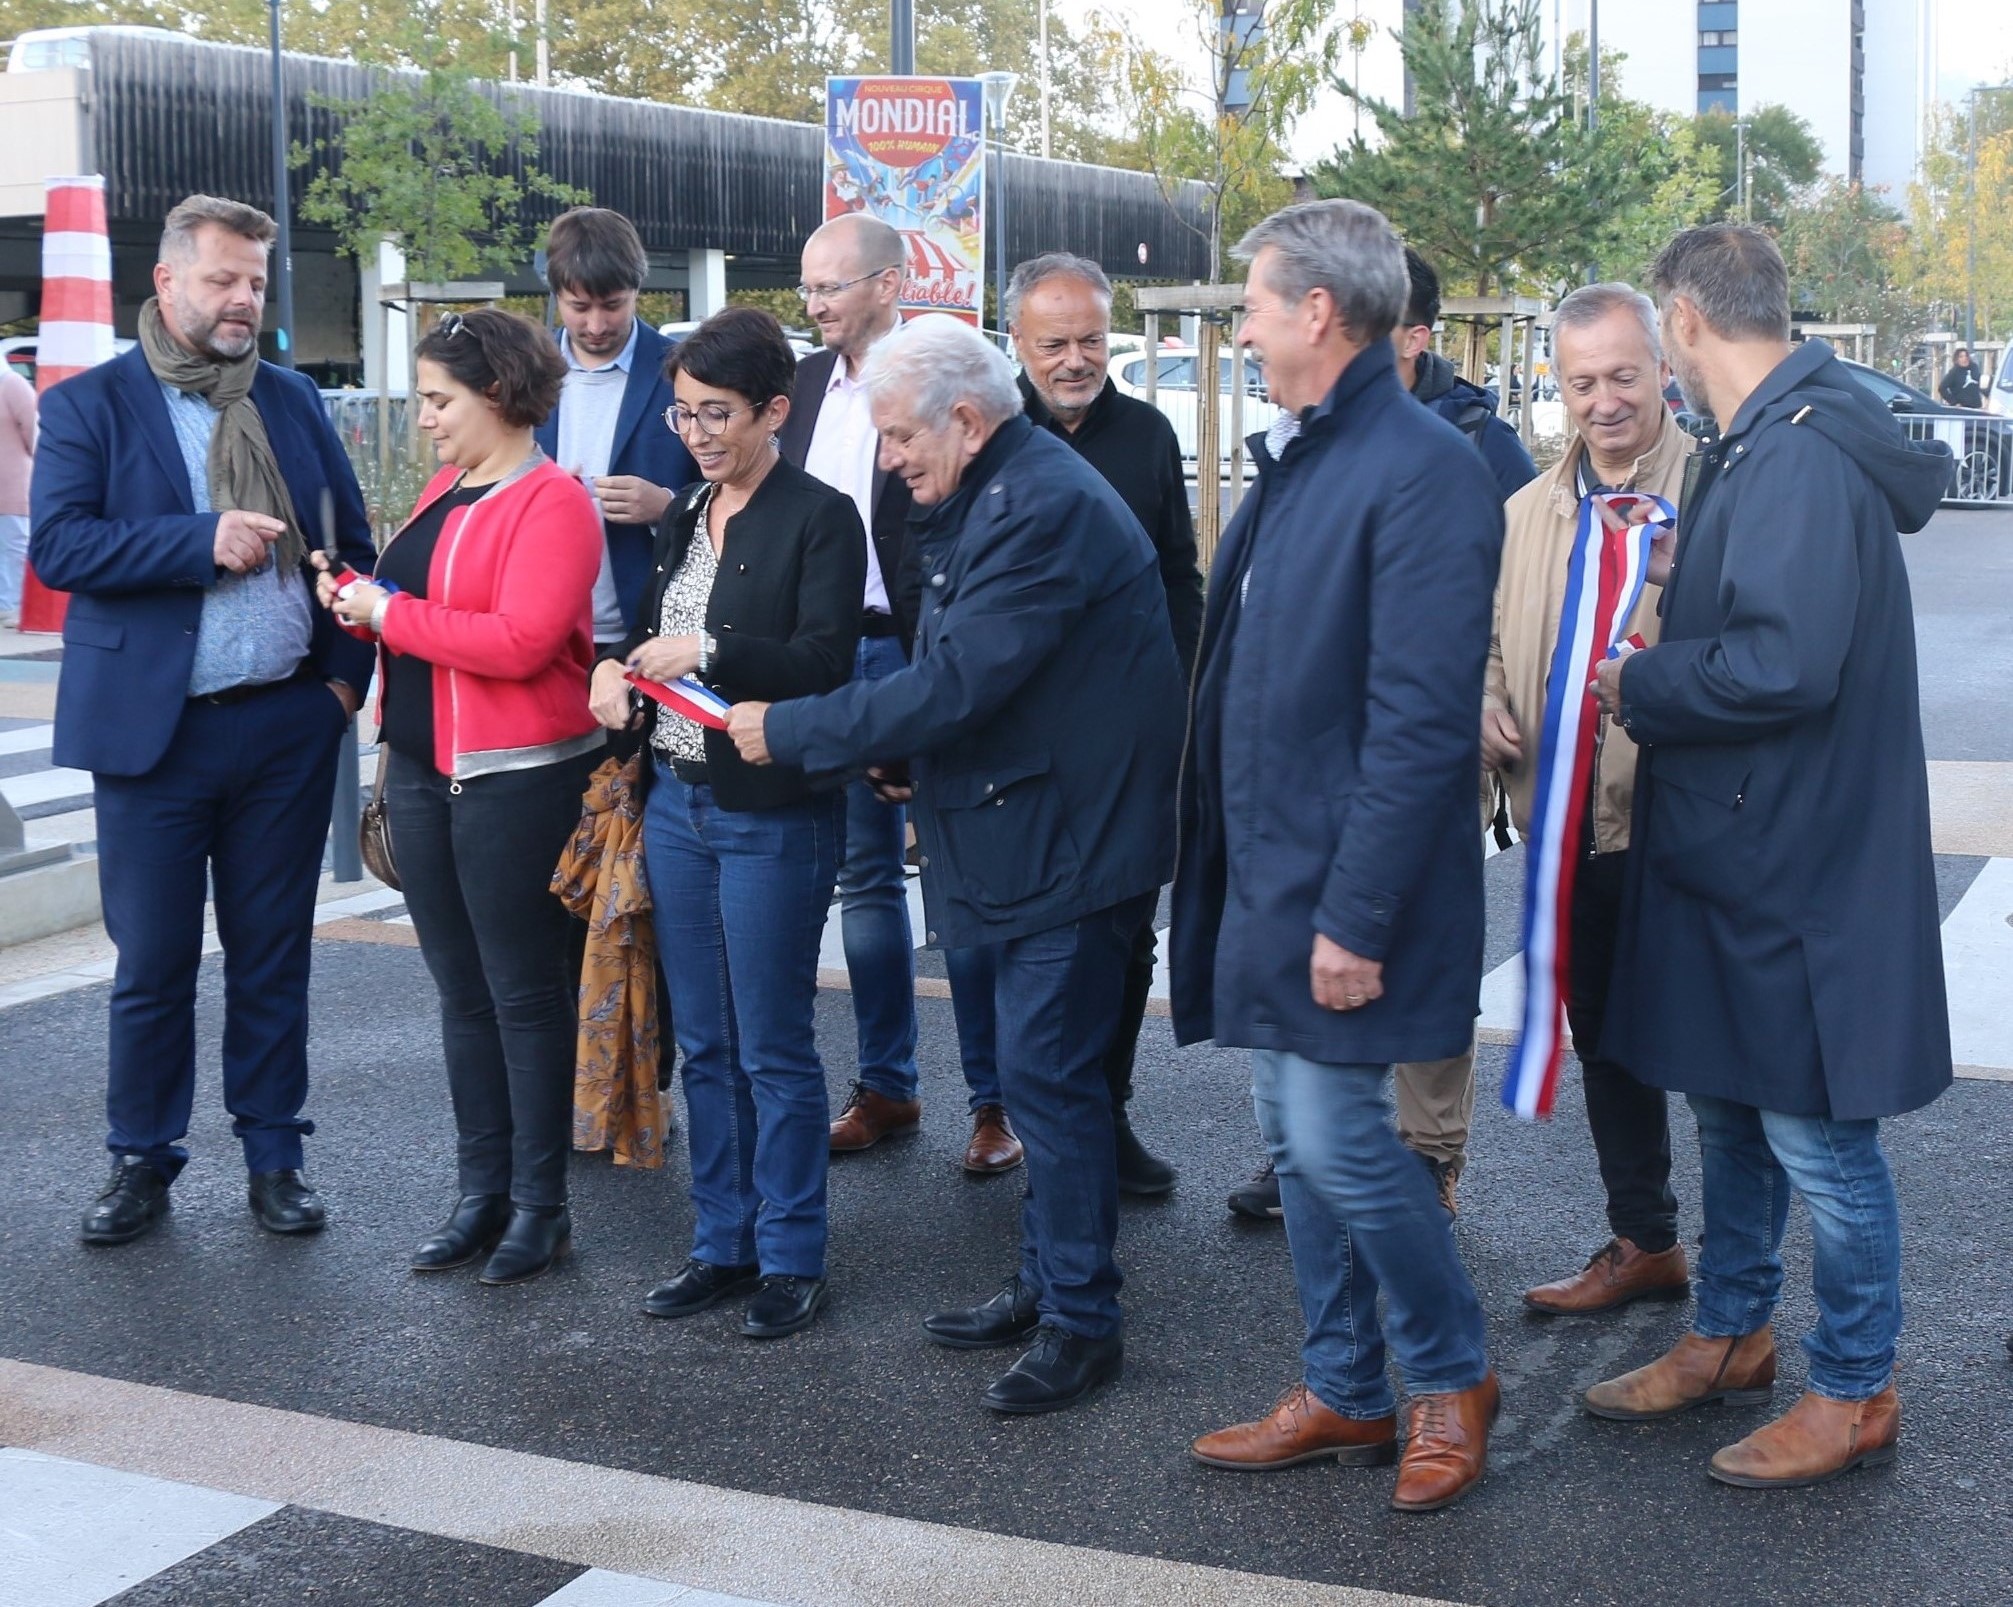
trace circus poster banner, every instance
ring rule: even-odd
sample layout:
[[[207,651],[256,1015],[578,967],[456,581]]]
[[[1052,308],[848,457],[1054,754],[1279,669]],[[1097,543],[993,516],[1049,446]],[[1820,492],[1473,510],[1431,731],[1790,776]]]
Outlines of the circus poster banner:
[[[909,76],[827,78],[825,220],[865,211],[901,232],[907,257],[900,306],[904,315],[932,311],[952,313],[977,326],[982,308],[986,211],[982,84],[976,79]]]

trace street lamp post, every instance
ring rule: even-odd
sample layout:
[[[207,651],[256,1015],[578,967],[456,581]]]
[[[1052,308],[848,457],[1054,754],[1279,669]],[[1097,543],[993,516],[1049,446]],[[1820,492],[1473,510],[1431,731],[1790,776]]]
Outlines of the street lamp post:
[[[996,311],[1002,348],[1007,346],[1005,299],[1008,275],[1006,146],[1005,141],[1007,109],[1019,76],[1005,69],[981,74],[986,119],[994,132],[998,179],[997,194],[989,198],[988,228],[997,230],[995,281]]]
[[[1977,103],[1980,95],[2013,92],[2013,83],[1973,86],[1967,95],[1969,128],[1968,141],[1966,220],[1966,279],[1967,297],[1965,335],[1967,348],[1976,344],[1976,298],[1975,294],[1977,205],[1976,181],[1977,171]]]
[[[914,53],[914,11],[913,0],[891,0],[890,11],[891,46],[890,51],[890,73],[899,76],[911,75],[915,72]]]
[[[294,366],[294,312],[291,261],[289,178],[287,129],[281,42],[281,0],[269,0],[272,109],[271,113],[272,171],[275,202],[274,215],[278,231],[272,280],[278,320],[275,336],[277,361],[289,369]]]

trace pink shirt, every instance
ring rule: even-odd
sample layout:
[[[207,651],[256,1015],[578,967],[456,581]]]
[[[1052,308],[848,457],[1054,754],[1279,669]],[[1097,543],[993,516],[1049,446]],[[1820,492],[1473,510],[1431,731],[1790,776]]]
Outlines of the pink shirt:
[[[0,515],[27,515],[29,511],[29,483],[37,430],[36,396],[30,384],[13,370],[0,363]]]

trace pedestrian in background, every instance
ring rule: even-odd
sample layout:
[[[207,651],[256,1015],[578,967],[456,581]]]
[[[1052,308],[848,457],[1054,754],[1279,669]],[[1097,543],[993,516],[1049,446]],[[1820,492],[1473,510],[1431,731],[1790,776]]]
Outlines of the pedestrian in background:
[[[1260,359],[1271,400],[1284,411],[1264,440],[1257,483],[1230,526],[1213,568],[1180,792],[1181,861],[1171,930],[1176,1038],[1250,1047],[1255,1111],[1275,1167],[1306,1329],[1303,1374],[1266,1417],[1203,1436],[1191,1451],[1210,1466],[1257,1471],[1324,1456],[1363,1465],[1392,1461],[1397,1437],[1386,1342],[1412,1398],[1394,1507],[1423,1512],[1457,1500],[1481,1478],[1499,1390],[1485,1353],[1483,1316],[1429,1175],[1391,1128],[1384,1084],[1394,1061],[1453,1056],[1471,1041],[1483,956],[1482,844],[1476,821],[1479,704],[1503,524],[1496,484],[1461,434],[1405,396],[1389,336],[1406,303],[1404,251],[1386,219],[1361,203],[1337,199],[1290,206],[1251,230],[1236,249],[1250,264],[1240,342]]]
[[[1791,347],[1789,274],[1773,238],[1750,225],[1713,224],[1680,232],[1651,267],[1667,355],[1690,408],[1722,422],[1685,509],[1658,644],[1599,667],[1600,701],[1640,749],[1629,862],[1602,1051],[1648,1085],[1686,1094],[1699,1126],[1704,1223],[1693,1328],[1657,1361],[1588,1390],[1586,1407],[1601,1417],[1642,1421],[1712,1402],[1754,1406],[1770,1399],[1777,1367],[1771,1326],[1785,1274],[1779,1254],[1793,1191],[1809,1211],[1817,1324],[1804,1340],[1808,1388],[1786,1414],[1712,1457],[1713,1477],[1751,1488],[1808,1485],[1895,1455],[1901,1417],[1893,1372],[1902,1319],[1900,1214],[1878,1122],[1931,1103],[1952,1081],[1952,1061],[1910,590],[1898,532],[1926,525],[1950,483],[1948,448],[1914,444],[1818,339]]]
[[[1951,365],[1940,381],[1938,393],[1942,400],[1953,406],[1976,410],[1982,408],[1983,402],[1979,375],[1968,350],[1960,347],[1954,351]]]
[[[1510,498],[1480,731],[1484,763],[1502,778],[1515,826],[1528,839],[1552,745],[1567,739],[1583,688],[1576,688],[1561,730],[1547,733],[1545,719],[1557,642],[1573,623],[1567,577],[1583,524],[1603,514],[1595,499],[1612,493],[1654,496],[1676,506],[1693,446],[1662,399],[1665,370],[1654,303],[1627,285],[1609,282],[1577,289],[1563,299],[1553,315],[1553,361],[1573,433],[1557,466]],[[1567,920],[1570,985],[1565,1003],[1612,1235],[1577,1274],[1525,1292],[1526,1306],[1553,1315],[1592,1313],[1647,1297],[1681,1298],[1689,1292],[1687,1257],[1678,1237],[1678,1203],[1669,1183],[1672,1159],[1666,1096],[1602,1054],[1601,1039],[1628,856],[1637,753],[1626,732],[1608,729],[1595,747],[1578,838],[1561,846],[1576,862]],[[1659,637],[1660,580],[1653,573],[1621,631],[1649,644]]]
[[[1172,788],[1181,734],[1181,688],[1156,555],[1116,493],[1080,456],[1026,419],[1006,357],[969,326],[942,314],[916,319],[875,348],[864,373],[886,466],[907,481],[920,515],[914,532],[926,601],[910,666],[819,699],[737,705],[729,726],[748,758],[826,770],[869,764],[889,792],[916,805],[930,941],[951,948],[990,947],[1000,1077],[1007,1110],[1027,1152],[1019,1266],[992,1300],[926,1317],[927,1336],[954,1349],[1034,1343],[984,1394],[988,1408],[1026,1415],[1068,1408],[1121,1373],[1123,1357],[1112,1102],[1102,1066],[1118,1023],[1125,963],[1172,862]]]
[[[24,566],[29,536],[29,489],[37,431],[37,408],[34,390],[27,380],[6,365],[0,363],[0,628],[12,629],[19,626]]]
[[[565,365],[539,325],[497,308],[446,316],[416,348],[418,419],[443,465],[376,561],[376,580],[337,598],[332,576],[319,583],[324,602],[344,621],[377,633],[385,662],[378,719],[388,824],[405,899],[440,998],[443,1050],[457,1127],[459,1201],[446,1221],[413,1252],[415,1273],[462,1267],[488,1252],[479,1280],[489,1285],[517,1284],[546,1272],[571,1239],[566,1173],[571,1138],[576,1028],[575,983],[566,963],[567,912],[549,890],[554,865],[570,839],[604,737],[587,704],[586,679],[592,656],[590,605],[602,542],[591,498],[540,450],[533,435],[558,400]]]
[[[865,569],[853,677],[880,680],[905,665],[915,628],[914,576],[907,555],[908,488],[877,464],[878,444],[860,371],[870,351],[897,326],[904,254],[902,235],[880,219],[856,212],[826,223],[809,237],[802,250],[798,291],[824,345],[798,364],[790,410],[778,436],[784,459],[849,497],[861,517]],[[914,940],[907,895],[906,810],[879,798],[864,779],[854,779],[845,790],[845,838],[839,870],[840,924],[856,1030],[856,1076],[846,1106],[830,1126],[829,1147],[833,1154],[860,1153],[885,1137],[917,1132],[921,1115],[916,1045]],[[1006,1133],[1004,1165],[1017,1163],[1019,1146]],[[973,1147],[989,1123],[976,1120]]]
[[[118,954],[109,1012],[107,1108],[112,1177],[83,1221],[84,1242],[109,1245],[139,1238],[160,1220],[181,1167],[195,1084],[195,1007],[207,885],[212,885],[224,964],[223,1093],[245,1156],[252,1213],[268,1231],[307,1234],[326,1224],[325,1204],[302,1176],[312,915],[333,799],[337,747],[371,677],[371,653],[314,608],[306,557],[310,527],[352,564],[368,568],[374,553],[358,483],[310,380],[257,358],[274,221],[239,201],[192,195],[169,213],[134,349],[53,388],[43,399],[32,490],[31,562],[49,586],[71,593],[55,722],[54,763],[93,772],[102,913]],[[321,528],[324,502],[334,508],[334,530]]]
[[[683,1269],[648,1293],[643,1309],[653,1317],[682,1318],[752,1289],[740,1331],[750,1338],[779,1338],[810,1325],[826,1297],[829,1101],[814,1028],[818,952],[844,838],[844,792],[793,767],[758,769],[744,761],[724,733],[651,699],[643,718],[651,757],[644,821],[645,854],[659,950],[670,987],[686,1095],[695,1221],[691,1254]],[[807,696],[844,684],[855,665],[867,541],[853,500],[782,459],[775,437],[789,414],[797,360],[774,317],[750,308],[728,308],[708,319],[666,357],[677,401],[665,423],[683,434],[703,476],[659,524],[653,579],[637,629],[594,666],[593,709],[611,730],[638,718],[624,666],[660,684],[694,677],[727,702]]]

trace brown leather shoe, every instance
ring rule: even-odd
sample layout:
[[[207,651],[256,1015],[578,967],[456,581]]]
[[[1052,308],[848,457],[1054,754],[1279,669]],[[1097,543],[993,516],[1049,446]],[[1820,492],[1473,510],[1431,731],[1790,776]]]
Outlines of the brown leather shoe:
[[[1191,1443],[1191,1456],[1209,1466],[1236,1471],[1267,1471],[1325,1458],[1347,1466],[1384,1466],[1396,1460],[1396,1414],[1360,1420],[1338,1414],[1317,1398],[1303,1381],[1288,1388],[1265,1418],[1209,1433]]]
[[[974,1112],[973,1132],[963,1159],[964,1171],[976,1175],[990,1175],[1008,1171],[1020,1165],[1024,1158],[1023,1145],[1014,1133],[1004,1108],[998,1105],[985,1105]]]
[[[1488,1434],[1501,1408],[1497,1377],[1491,1370],[1480,1384],[1466,1391],[1416,1397],[1408,1405],[1408,1436],[1391,1502],[1393,1509],[1409,1512],[1433,1511],[1451,1504],[1467,1493],[1484,1475]]]
[[[1531,1310],[1550,1315],[1576,1315],[1608,1311],[1640,1299],[1682,1299],[1690,1292],[1688,1261],[1681,1243],[1659,1253],[1644,1252],[1628,1238],[1616,1236],[1593,1255],[1582,1271],[1568,1278],[1535,1287],[1524,1294],[1523,1301]]]
[[[856,1082],[847,1106],[830,1127],[829,1148],[833,1154],[863,1151],[887,1136],[917,1131],[920,1120],[920,1099],[895,1100]]]
[[[1752,1334],[1733,1338],[1709,1338],[1687,1332],[1668,1353],[1647,1365],[1589,1388],[1582,1401],[1592,1415],[1619,1421],[1640,1421],[1665,1417],[1695,1406],[1714,1403],[1738,1406],[1766,1405],[1771,1398],[1776,1370],[1776,1353],[1771,1330],[1766,1327]]]
[[[1887,1463],[1896,1456],[1900,1417],[1897,1389],[1892,1385],[1865,1401],[1841,1401],[1807,1391],[1786,1414],[1714,1455],[1708,1468],[1712,1477],[1724,1483],[1747,1488],[1791,1488],[1820,1484],[1858,1467]]]

